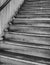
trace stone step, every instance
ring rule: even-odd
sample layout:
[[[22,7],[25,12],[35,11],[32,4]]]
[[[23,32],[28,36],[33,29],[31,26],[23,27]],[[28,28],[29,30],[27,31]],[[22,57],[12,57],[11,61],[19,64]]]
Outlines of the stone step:
[[[41,3],[41,6],[50,5],[50,1],[41,1],[37,2],[27,2],[23,5],[40,5]]]
[[[42,5],[24,5],[23,8],[32,8],[30,7],[34,8],[38,7],[45,8],[50,8],[50,5],[46,6],[48,5],[43,6],[45,5],[40,6]]]
[[[22,7],[20,11],[26,10],[30,10],[34,11],[34,10],[38,11],[39,10],[41,11],[45,10],[43,11],[47,10],[45,11],[50,11],[50,8],[46,8],[40,7],[23,7],[23,9]]]
[[[29,15],[31,14],[26,15],[28,14],[22,15],[24,14],[21,15],[19,14],[14,17],[16,18],[50,18],[50,17],[49,13],[48,15],[38,14],[37,14],[31,15],[33,14]]]
[[[37,3],[42,4],[48,4],[50,1],[46,0],[48,1],[43,1],[45,0],[41,1],[33,1],[35,2],[31,1],[25,1],[25,4],[39,4]]]
[[[40,36],[36,36],[26,35],[18,33],[13,32],[15,33],[11,32],[5,32],[5,36],[4,34],[5,39],[11,40],[12,41],[16,41],[29,43],[35,44],[33,43],[37,44],[41,44],[50,45],[50,37]]]
[[[35,47],[37,48],[33,47],[31,47],[19,45],[10,44],[9,46],[9,44],[5,45],[7,46],[3,45],[1,47],[3,46],[4,49],[4,47],[8,49],[7,51],[17,53],[25,54],[35,56],[46,58],[49,58],[50,60],[50,51],[49,53],[50,49],[39,48]],[[14,41],[16,41],[17,43],[17,39],[13,40],[15,39],[10,39],[9,37],[9,40]],[[17,37],[16,34],[15,37]],[[38,44],[40,44],[39,42]],[[24,37],[25,37],[25,36],[24,35]],[[20,38],[20,37],[19,36],[19,38]],[[22,37],[21,36],[21,38],[22,38]],[[23,43],[24,43],[24,42],[23,41]],[[13,45],[13,46],[12,47],[12,45]],[[33,46],[33,45],[32,44],[32,46]],[[49,46],[49,48],[50,48],[50,47]],[[38,51],[38,52],[37,53],[37,51]]]
[[[45,10],[41,11],[40,10],[38,11],[34,11],[36,10],[32,11],[20,11],[19,14],[23,15],[21,14],[26,15],[30,15],[39,14],[48,15],[49,14],[50,16],[50,11],[43,11]]]
[[[50,1],[50,0],[28,0],[25,2],[41,2]]]
[[[36,7],[22,7],[20,11],[32,11],[37,10],[35,11],[42,10],[50,11],[50,8],[46,8]]]
[[[25,3],[30,3],[28,4],[33,3],[46,3],[50,2],[50,0],[42,0],[36,1],[38,0],[32,1],[34,0],[30,1],[26,0],[28,1],[25,1]]]
[[[50,27],[47,28],[47,27],[33,26],[26,25],[28,26],[24,25],[13,25],[9,27],[10,32],[11,31],[20,32],[32,33],[33,35],[35,33],[42,34],[46,35],[44,34],[48,34],[49,37],[50,33]]]
[[[15,53],[7,51],[6,53],[6,51],[2,52],[4,51],[0,52],[0,56],[2,63],[6,64],[7,65],[8,64],[9,65],[13,64],[11,65],[17,65],[15,64],[20,65],[20,64],[23,65],[43,65],[48,64],[46,65],[50,64],[49,59],[45,58],[38,57],[34,56],[25,55],[23,54]],[[4,44],[4,46],[5,46],[5,45]],[[9,46],[9,45],[8,44],[8,46]],[[11,50],[10,49],[10,51],[11,51]],[[15,55],[15,56],[14,57],[14,55]],[[4,59],[5,59],[5,60],[4,61]]]
[[[37,7],[46,8],[50,8],[50,3],[46,4],[48,3],[44,4],[38,4],[40,3],[36,4],[31,4],[33,3],[29,4],[24,4],[23,7],[29,7],[27,8],[32,7]]]
[[[46,24],[46,27],[48,23],[49,24],[50,24],[50,18],[35,18],[27,19],[29,18],[25,19],[26,18],[22,19],[18,18],[13,18],[12,23],[14,24],[18,24],[19,26],[19,24],[32,25],[37,23],[38,24],[36,25],[41,24],[40,27],[42,24],[42,27],[44,23],[45,25],[44,24],[44,28]],[[48,26],[49,26],[49,25],[48,25]]]
[[[1,46],[0,47],[1,49],[4,49],[6,51],[9,48],[9,49],[12,49],[10,47],[6,47],[9,45],[13,48],[11,45],[14,45],[14,46],[23,46],[23,47],[26,46],[26,47],[31,47],[31,48],[47,49],[50,50],[50,46],[49,45],[43,45],[43,44],[32,44],[32,43],[25,43],[25,42],[20,42],[20,41],[18,42],[18,41],[15,42],[15,41],[14,42],[7,39],[5,39],[6,40],[1,42]],[[4,42],[4,44],[3,43]],[[3,46],[3,45],[5,45]],[[7,44],[7,45],[6,45]],[[7,49],[6,48],[7,48]]]
[[[50,20],[35,20],[31,19],[33,20],[29,19],[19,19],[21,20],[17,19],[19,20],[15,19],[12,23],[14,24],[12,25],[20,26],[18,25],[22,26],[26,25],[24,26],[31,26],[42,27],[46,27],[47,28],[48,27],[49,29],[50,25]],[[11,25],[10,24],[10,26],[11,26]]]

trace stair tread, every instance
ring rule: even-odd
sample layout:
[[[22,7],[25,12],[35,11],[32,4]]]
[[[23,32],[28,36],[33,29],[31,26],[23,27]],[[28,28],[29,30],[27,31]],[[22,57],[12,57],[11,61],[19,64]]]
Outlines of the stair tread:
[[[19,18],[50,18],[50,15],[45,15],[39,14],[41,15],[37,14],[38,15],[35,14],[33,15],[18,15],[14,17]]]
[[[32,33],[44,34],[45,37],[45,33],[46,35],[47,33],[49,38],[50,30],[49,32],[50,29],[46,28],[42,29],[44,28],[33,27],[35,28],[25,27],[10,27],[10,29],[9,27],[10,31],[23,32],[30,33],[34,34]]]
[[[25,23],[21,21],[20,21],[16,23],[15,21],[14,25],[10,26],[11,28],[14,27],[14,28],[19,26],[30,27],[36,27],[47,28],[49,29],[50,27],[50,22],[25,22]]]
[[[19,53],[11,53],[11,52],[6,52],[6,51],[2,52],[0,54],[2,54],[2,55],[0,55],[2,61],[2,59],[8,60],[9,58],[10,62],[12,62],[13,61],[13,64],[15,61],[14,60],[16,60],[16,64],[18,60],[20,62],[20,60],[25,60],[23,62],[27,60],[27,62],[24,63],[27,63],[29,65],[28,63],[30,63],[30,64],[36,64],[37,65],[37,64],[40,64],[43,65],[47,63],[47,64],[50,64],[50,62],[48,61],[48,59],[42,58],[41,57],[36,57],[36,56],[28,56],[29,55],[19,54]],[[14,58],[11,60],[12,57]],[[7,59],[5,59],[7,57]],[[19,59],[19,60],[16,59]],[[45,63],[43,64],[43,63]],[[6,54],[5,54],[6,53]],[[14,55],[15,55],[15,56]],[[3,61],[2,62],[3,62]],[[21,62],[22,62],[22,61]]]
[[[48,49],[40,49],[40,48],[26,47],[26,46],[21,46],[21,45],[13,45],[13,44],[8,44],[9,42],[1,45],[3,48],[6,48],[5,51],[13,52],[14,53],[26,54],[26,55],[30,55],[30,56],[36,56],[36,57],[46,58],[46,59],[50,59],[50,52],[49,51],[50,51],[50,49],[48,50]],[[10,54],[11,56],[10,57],[12,56],[12,54]],[[13,57],[16,57],[16,56],[13,56]],[[6,49],[8,49],[8,50],[6,50]],[[49,64],[50,62],[48,62]],[[41,51],[39,52],[39,51]],[[24,56],[24,57],[26,57]],[[35,60],[35,61],[37,61]],[[10,42],[11,43],[11,42]],[[7,44],[7,45],[6,45]],[[15,51],[14,50],[15,50]],[[38,52],[37,52],[38,51]],[[40,53],[41,52],[41,53]],[[4,54],[3,54],[4,55]],[[8,55],[8,54],[7,55]],[[20,57],[19,57],[20,58]],[[27,60],[27,59],[26,59]],[[30,60],[30,59],[29,59]],[[32,61],[33,61],[33,60]],[[40,61],[39,61],[40,62]],[[42,62],[42,61],[41,61]],[[47,62],[46,62],[47,63]]]
[[[16,41],[26,42],[33,43],[37,44],[35,43],[39,44],[43,44],[50,45],[50,38],[49,37],[41,36],[28,36],[30,35],[26,36],[28,35],[22,35],[24,34],[20,35],[22,34],[12,33],[8,32],[10,33],[7,32],[5,35],[5,38],[9,39],[13,41],[13,40]]]

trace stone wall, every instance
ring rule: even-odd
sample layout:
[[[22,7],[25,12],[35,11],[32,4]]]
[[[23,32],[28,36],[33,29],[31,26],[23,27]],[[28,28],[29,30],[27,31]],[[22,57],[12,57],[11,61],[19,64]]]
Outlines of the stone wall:
[[[18,11],[18,8],[20,8],[20,5],[25,1],[23,0],[12,0],[0,13],[0,33],[1,35],[3,31],[7,26],[7,24],[13,15],[14,15],[15,11]]]

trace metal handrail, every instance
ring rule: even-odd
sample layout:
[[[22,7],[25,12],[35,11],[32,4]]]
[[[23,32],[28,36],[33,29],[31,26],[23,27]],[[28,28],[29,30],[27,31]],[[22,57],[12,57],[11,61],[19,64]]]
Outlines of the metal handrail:
[[[6,3],[5,1],[1,7],[0,6],[0,11],[4,10],[2,9],[12,0],[6,0]]]

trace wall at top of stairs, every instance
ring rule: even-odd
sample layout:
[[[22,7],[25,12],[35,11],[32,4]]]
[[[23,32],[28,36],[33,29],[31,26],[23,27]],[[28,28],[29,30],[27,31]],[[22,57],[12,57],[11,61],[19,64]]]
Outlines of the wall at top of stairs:
[[[20,8],[20,5],[25,1],[23,0],[12,0],[0,13],[0,36],[5,28],[6,26],[7,28],[7,24],[13,15],[14,15],[15,11],[18,11],[18,8]],[[2,1],[3,0],[1,0],[1,1]]]

